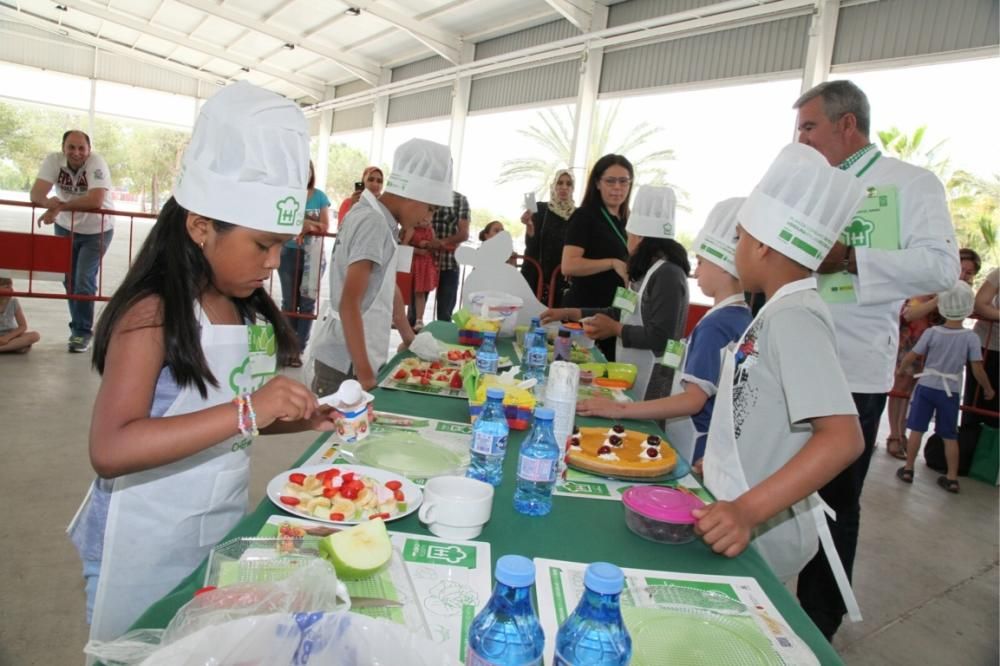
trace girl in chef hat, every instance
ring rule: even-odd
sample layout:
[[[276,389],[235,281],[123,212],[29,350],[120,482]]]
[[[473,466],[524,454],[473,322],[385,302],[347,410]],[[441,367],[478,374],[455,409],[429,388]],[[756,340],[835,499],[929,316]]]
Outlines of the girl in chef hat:
[[[308,126],[296,104],[242,81],[220,91],[203,105],[182,163],[173,198],[167,202],[129,272],[102,315],[96,331],[93,364],[102,376],[90,431],[90,458],[98,477],[68,530],[84,561],[92,640],[111,640],[125,632],[145,609],[184,579],[245,514],[248,499],[249,449],[259,431],[332,430],[327,411],[304,385],[274,372],[297,352],[295,337],[262,285],[279,265],[282,244],[302,231],[309,159]]]

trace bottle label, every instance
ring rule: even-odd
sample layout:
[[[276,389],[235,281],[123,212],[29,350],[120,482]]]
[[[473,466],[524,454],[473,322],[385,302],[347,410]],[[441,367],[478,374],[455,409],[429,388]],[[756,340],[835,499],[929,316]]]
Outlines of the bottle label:
[[[476,654],[472,647],[470,645],[467,650],[465,661],[465,666],[498,666],[496,663],[485,659]],[[543,661],[541,657],[539,659],[523,663],[521,666],[543,666]]]
[[[498,358],[491,358],[478,355],[476,361],[476,367],[479,372],[485,374],[497,374],[498,370]]]
[[[533,458],[522,455],[520,455],[517,474],[518,478],[526,481],[537,482],[554,482],[556,479],[556,460],[552,459],[543,459]]]
[[[478,453],[486,455],[500,455],[504,453],[507,445],[507,436],[497,436],[484,432],[473,432],[472,450]]]
[[[528,366],[535,367],[540,367],[544,366],[547,360],[547,349],[543,348],[532,348],[527,352],[526,362]]]

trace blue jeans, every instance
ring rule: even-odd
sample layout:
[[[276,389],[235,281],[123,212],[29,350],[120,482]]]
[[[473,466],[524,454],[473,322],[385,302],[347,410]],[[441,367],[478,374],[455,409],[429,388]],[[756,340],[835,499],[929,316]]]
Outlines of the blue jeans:
[[[102,233],[88,234],[74,233],[72,239],[71,270],[73,274],[67,274],[64,283],[67,293],[79,295],[95,295],[97,291],[97,277],[101,259],[109,247],[114,234],[114,229],[109,229]],[[93,328],[94,300],[68,300],[68,306],[71,318],[70,327],[73,336],[92,337]],[[70,231],[56,224],[54,228],[55,235],[61,237],[70,236]]]
[[[860,498],[874,448],[880,419],[888,397],[884,394],[869,394],[853,393],[853,397],[858,414],[864,442],[864,451],[854,462],[819,491],[820,496],[836,513],[836,521],[827,519],[834,543],[848,577],[852,576],[860,525]],[[841,624],[846,608],[822,548],[798,575],[797,595],[802,607],[828,640],[832,639]]]
[[[316,300],[302,296],[300,291],[307,247],[291,248],[286,246],[282,248],[278,272],[282,293],[282,311],[286,313],[296,313],[311,314],[315,312]],[[286,316],[291,327],[295,332],[299,341],[299,352],[304,351],[310,335],[313,319]]]
[[[450,321],[455,308],[458,292],[460,273],[458,268],[439,271],[439,282],[436,295],[436,319],[442,321]]]

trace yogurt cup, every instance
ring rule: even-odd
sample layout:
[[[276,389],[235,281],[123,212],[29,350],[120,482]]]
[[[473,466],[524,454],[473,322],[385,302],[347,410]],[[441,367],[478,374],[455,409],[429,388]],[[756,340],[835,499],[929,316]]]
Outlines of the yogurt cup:
[[[355,380],[345,380],[336,393],[320,399],[320,403],[331,406],[337,413],[334,420],[338,437],[348,445],[362,440],[368,436],[371,425],[371,404],[374,398],[371,394],[362,390],[360,384]]]

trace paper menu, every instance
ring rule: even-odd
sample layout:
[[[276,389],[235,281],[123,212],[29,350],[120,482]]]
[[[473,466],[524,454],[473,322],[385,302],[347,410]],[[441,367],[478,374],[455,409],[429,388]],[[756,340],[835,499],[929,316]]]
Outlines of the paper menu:
[[[469,626],[479,609],[486,603],[492,592],[491,550],[489,543],[470,541],[449,541],[430,536],[389,531],[393,546],[400,557],[395,557],[388,570],[369,580],[346,582],[349,592],[353,595],[393,599],[404,603],[403,608],[364,608],[355,612],[392,621],[420,632],[429,632],[431,639],[446,646],[447,651],[464,663]],[[259,536],[276,536],[279,524],[286,523],[308,527],[330,527],[287,516],[275,515],[270,517],[261,530]]]
[[[767,653],[764,663],[803,666],[818,665],[818,661],[805,642],[794,633],[755,580],[749,577],[733,577],[623,568],[626,579],[626,589],[620,598],[627,628],[634,633],[628,619],[636,616],[636,610],[663,608],[646,590],[661,590],[660,603],[675,596],[688,608],[700,598],[712,602],[691,610],[710,619],[716,612],[721,624],[731,626],[735,631],[720,630],[720,638],[734,635],[747,637],[750,646]],[[535,558],[537,607],[546,639],[545,663],[552,663],[556,635],[561,624],[574,609],[583,592],[583,579],[587,564],[573,562]],[[633,634],[633,665],[640,666],[644,663]]]
[[[633,481],[616,480],[589,474],[575,469],[567,469],[566,479],[560,479],[557,483],[553,493],[558,496],[579,497],[605,500],[620,501],[625,490],[637,485],[652,485],[677,488],[689,491],[699,497],[707,503],[713,501],[712,497],[698,482],[690,473],[678,480],[667,480],[651,484]]]

